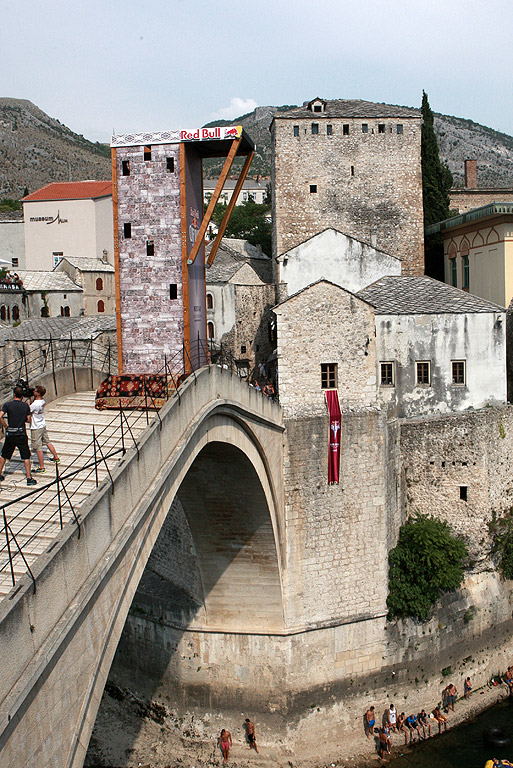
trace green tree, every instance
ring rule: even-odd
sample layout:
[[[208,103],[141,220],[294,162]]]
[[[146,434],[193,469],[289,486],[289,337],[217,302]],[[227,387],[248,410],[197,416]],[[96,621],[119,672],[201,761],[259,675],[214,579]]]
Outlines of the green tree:
[[[434,128],[434,116],[430,107],[427,94],[423,91],[422,105],[421,156],[423,198],[424,228],[450,217],[450,204],[449,191],[453,184],[453,178],[449,169],[440,159],[438,143]],[[441,232],[426,238],[425,249],[425,270],[427,274],[440,280],[444,280],[443,267],[443,237]]]
[[[499,556],[499,569],[503,576],[508,579],[513,579],[513,519],[510,515],[500,520],[494,527],[495,531],[493,549],[491,550]]]
[[[245,239],[254,245],[260,245],[264,254],[271,255],[271,237],[270,206],[266,204],[257,204],[253,200],[249,200],[235,206],[232,212],[225,231],[225,236]],[[212,220],[219,226],[227,209],[227,205],[219,202],[214,209]]]
[[[457,589],[461,585],[464,574],[464,562],[467,556],[466,546],[461,539],[453,536],[447,523],[443,521],[423,515],[409,519],[401,528],[397,545],[389,554],[389,592],[387,603],[390,618],[414,617],[423,620],[428,620],[432,607],[441,593]]]

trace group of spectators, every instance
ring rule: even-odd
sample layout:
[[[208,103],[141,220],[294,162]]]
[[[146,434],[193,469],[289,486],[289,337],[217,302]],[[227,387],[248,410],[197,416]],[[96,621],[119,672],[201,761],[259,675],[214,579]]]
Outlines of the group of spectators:
[[[413,742],[418,737],[418,741],[431,737],[433,728],[438,727],[438,734],[447,729],[447,718],[442,709],[446,712],[453,711],[458,692],[454,684],[450,683],[442,692],[442,704],[437,704],[429,715],[423,708],[417,715],[413,713],[407,716],[404,712],[399,713],[392,703],[384,713],[382,720],[382,727],[377,728],[375,709],[373,705],[366,711],[364,721],[366,735],[369,740],[372,736],[377,736],[379,753],[382,760],[391,750],[391,733],[404,734],[405,745]],[[469,676],[464,680],[464,697],[468,700],[472,688]]]
[[[0,284],[2,288],[14,289],[23,287],[23,282],[17,273],[8,270],[3,274],[0,273]]]
[[[256,377],[249,379],[249,385],[257,390],[262,392],[263,394],[272,399],[276,399],[276,394],[274,386],[271,379],[267,378],[265,364],[261,362],[257,365],[258,373],[258,378]]]

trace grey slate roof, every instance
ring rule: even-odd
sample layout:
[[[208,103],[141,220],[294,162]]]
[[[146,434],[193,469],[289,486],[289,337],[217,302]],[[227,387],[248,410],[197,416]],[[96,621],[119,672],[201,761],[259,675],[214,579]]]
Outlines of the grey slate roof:
[[[81,257],[71,256],[66,256],[61,260],[66,260],[71,265],[84,272],[108,272],[115,273],[115,268],[113,265],[98,258]],[[58,268],[55,266],[54,271]]]
[[[406,314],[477,313],[504,312],[504,308],[454,287],[425,276],[389,276],[384,277],[361,290],[356,295],[374,305],[376,314]]]
[[[287,119],[310,118],[320,119],[329,118],[399,118],[421,118],[420,110],[412,108],[358,100],[330,99],[320,99],[326,103],[325,112],[312,112],[308,107],[309,102],[305,102],[303,106],[295,108],[286,112],[275,114],[274,119]]]
[[[82,291],[82,288],[75,283],[65,272],[42,271],[28,270],[18,270],[17,273],[23,282],[23,288],[27,291],[56,291],[63,292]]]
[[[241,241],[237,239],[237,250],[228,246],[229,239],[223,238],[220,245],[212,265],[206,272],[206,283],[225,283],[229,281],[242,266],[246,263],[250,265],[263,282],[268,283],[272,282],[272,274],[271,259],[263,255],[256,257],[249,256],[239,251]],[[208,255],[210,249],[207,245],[206,251]],[[251,254],[251,245],[249,251]]]
[[[70,332],[75,340],[88,340],[92,337],[95,338],[105,331],[116,331],[116,320],[115,315],[97,315],[86,317],[66,317],[44,318],[23,321],[16,327],[0,327],[0,346],[9,341],[32,341],[65,338],[69,338]]]

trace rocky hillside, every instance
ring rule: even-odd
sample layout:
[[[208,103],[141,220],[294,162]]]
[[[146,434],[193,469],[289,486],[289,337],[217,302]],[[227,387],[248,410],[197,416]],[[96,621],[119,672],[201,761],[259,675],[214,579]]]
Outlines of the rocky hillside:
[[[0,97],[0,198],[20,198],[27,187],[30,192],[52,181],[95,179],[110,179],[110,147],[99,143],[92,143],[49,116],[29,101]],[[463,172],[464,160],[475,158],[478,162],[478,182],[480,187],[513,187],[513,137],[462,118],[435,114],[435,124],[442,158],[452,171],[456,186],[464,186]],[[252,112],[229,121],[215,121],[208,126],[235,124],[242,124],[257,146],[250,172],[251,177],[261,176],[268,179],[270,175],[271,148],[269,127],[274,115],[292,108],[294,105],[258,107]],[[223,161],[219,159],[206,160],[206,176],[216,178],[222,167]]]
[[[88,141],[82,136],[76,134],[58,121],[50,117],[28,100],[0,98],[0,198],[20,198],[26,189],[33,191],[53,181],[82,180],[89,179],[102,180],[111,178],[110,147]]]
[[[448,165],[454,177],[455,186],[464,186],[464,159],[477,159],[478,183],[480,187],[513,187],[513,137],[465,119],[435,113],[435,128],[438,138],[441,157]],[[217,121],[208,125],[218,125],[241,124],[256,144],[256,152],[249,174],[253,177],[259,174],[265,177],[270,177],[270,159],[271,149],[269,127],[275,114],[292,108],[292,106],[272,107],[257,107],[253,112],[229,121]],[[222,160],[210,160],[208,164],[208,176],[215,179],[222,167]]]

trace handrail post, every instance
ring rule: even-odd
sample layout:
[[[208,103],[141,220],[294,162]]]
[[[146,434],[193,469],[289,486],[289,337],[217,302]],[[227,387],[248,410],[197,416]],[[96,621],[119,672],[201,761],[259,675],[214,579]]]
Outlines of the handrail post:
[[[93,337],[91,334],[91,344],[90,365],[91,385],[91,390],[93,387]]]
[[[53,381],[54,383],[55,395],[58,396],[57,385],[55,369],[55,363],[54,354],[53,341],[51,335],[50,336],[50,345],[51,353],[52,371]]]
[[[28,376],[27,360],[25,348],[25,344],[23,341],[23,354],[25,369],[25,380],[27,381],[27,385],[29,383]]]
[[[75,393],[77,391],[76,376],[74,361],[74,357],[73,340],[72,333],[70,330],[70,335],[71,357],[72,371],[73,377],[74,389]]]
[[[121,397],[120,399],[119,407],[120,419],[121,440],[122,444],[122,452],[124,456],[126,452],[124,438],[123,417],[123,415],[121,403]]]
[[[95,477],[96,487],[98,488],[99,483],[98,478],[98,464],[97,460],[96,441],[95,428],[93,424],[93,445],[94,457]]]
[[[12,585],[15,586],[15,580],[14,569],[12,559],[11,549],[10,545],[8,529],[7,520],[5,510],[5,506],[2,509],[3,514],[4,526],[6,538],[8,553],[9,560],[11,573]]]
[[[146,380],[146,376],[147,375],[143,374],[143,379],[144,393],[145,403],[146,419],[147,425],[149,424],[148,405],[147,391]]]
[[[60,527],[62,531],[63,525],[62,506],[61,499],[60,482],[59,467],[58,462],[55,462],[56,476],[57,491],[58,503],[59,514],[60,520]]]

